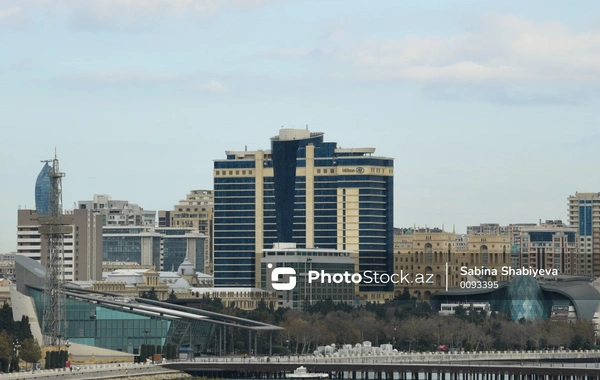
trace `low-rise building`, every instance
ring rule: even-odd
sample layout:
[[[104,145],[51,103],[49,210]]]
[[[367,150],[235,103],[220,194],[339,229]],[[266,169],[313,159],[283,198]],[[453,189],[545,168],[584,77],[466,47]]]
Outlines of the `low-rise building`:
[[[351,256],[351,251],[313,248],[297,248],[295,243],[275,243],[271,249],[263,249],[263,256],[261,260],[261,287],[268,290],[275,291],[269,279],[274,268],[281,267],[293,268],[296,273],[296,286],[290,290],[277,290],[279,307],[288,307],[294,309],[302,309],[307,305],[311,305],[320,300],[330,300],[336,303],[342,303],[353,304],[358,301],[355,295],[356,283],[348,282],[322,281],[322,277],[339,273],[343,274],[347,272],[351,274],[355,273],[356,263],[356,257]],[[309,281],[309,270],[320,277]]]
[[[428,300],[433,293],[449,288],[458,287],[464,282],[470,280],[490,281],[505,280],[508,276],[502,275],[502,266],[510,266],[510,239],[508,235],[489,235],[481,234],[461,236],[462,244],[457,247],[457,236],[455,232],[446,232],[440,229],[432,229],[428,228],[409,230],[401,235],[395,235],[395,246],[394,263],[395,273],[399,274],[398,281],[395,285],[395,293],[398,297],[407,287],[412,297],[423,300]],[[479,276],[471,274],[482,268],[486,269],[486,273],[497,272],[489,276]]]
[[[257,288],[235,287],[219,287],[215,288],[205,287],[193,287],[190,289],[192,297],[203,298],[220,299],[224,307],[237,308],[244,310],[253,310],[257,308],[263,301],[268,308],[278,309],[278,300],[276,292]]]

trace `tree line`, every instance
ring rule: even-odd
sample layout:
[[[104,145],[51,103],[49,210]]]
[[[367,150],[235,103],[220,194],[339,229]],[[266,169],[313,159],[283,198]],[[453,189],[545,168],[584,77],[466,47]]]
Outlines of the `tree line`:
[[[580,320],[572,321],[540,320],[515,322],[497,313],[492,313],[490,317],[484,312],[470,311],[458,308],[455,315],[441,317],[433,310],[428,302],[421,302],[402,295],[384,304],[371,303],[355,307],[351,305],[334,303],[330,300],[319,301],[299,311],[286,308],[272,309],[261,301],[257,309],[249,311],[223,306],[220,299],[205,298],[202,306],[208,310],[237,316],[280,326],[286,329],[273,336],[273,354],[311,354],[318,346],[329,345],[355,344],[370,341],[373,345],[392,344],[398,351],[435,351],[442,345],[457,351],[520,350],[567,349],[593,349],[597,344],[594,327],[590,321]],[[248,353],[248,333],[239,328],[228,331],[226,353]],[[263,332],[258,334],[258,353],[267,354],[269,349],[269,333]]]
[[[39,361],[42,356],[41,348],[38,341],[33,338],[30,327],[29,318],[24,315],[20,321],[15,322],[13,318],[12,308],[6,302],[0,309],[0,371],[5,372],[19,371],[19,359],[27,363],[34,363]]]

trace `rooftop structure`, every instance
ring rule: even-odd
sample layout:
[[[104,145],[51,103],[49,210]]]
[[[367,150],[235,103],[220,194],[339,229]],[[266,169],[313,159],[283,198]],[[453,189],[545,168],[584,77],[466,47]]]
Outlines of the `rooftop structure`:
[[[156,211],[146,210],[136,204],[121,200],[113,200],[110,196],[105,194],[101,195],[97,194],[93,196],[93,200],[87,201],[78,201],[78,209],[92,210],[95,215],[99,215],[103,226],[155,226],[156,222]]]

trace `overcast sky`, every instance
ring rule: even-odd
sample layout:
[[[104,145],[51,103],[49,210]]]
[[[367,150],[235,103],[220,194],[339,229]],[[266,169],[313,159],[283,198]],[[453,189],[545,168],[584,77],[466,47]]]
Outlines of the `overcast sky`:
[[[213,160],[225,158],[225,150],[269,149],[269,140],[282,126],[324,131],[326,139],[345,147],[376,147],[376,154],[395,158],[395,226],[445,226],[464,233],[466,226],[483,222],[515,223],[567,217],[567,197],[577,191],[600,192],[600,99],[600,1],[405,1],[145,0],[0,0],[0,252],[15,251],[17,208],[34,208],[34,184],[44,159],[52,158],[56,146],[66,178],[63,183],[65,208],[100,193],[137,203],[147,209],[170,209],[191,189],[212,189]]]

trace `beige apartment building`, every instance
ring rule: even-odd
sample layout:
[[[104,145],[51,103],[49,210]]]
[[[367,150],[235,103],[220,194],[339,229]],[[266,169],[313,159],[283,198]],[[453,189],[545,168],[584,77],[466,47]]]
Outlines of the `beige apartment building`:
[[[580,275],[587,275],[595,277],[600,277],[600,193],[582,193],[576,192],[574,196],[572,194],[568,199],[568,205],[569,223],[571,227],[576,228],[578,235],[576,244],[578,249],[579,256],[576,264]]]
[[[411,229],[400,231],[394,237],[394,266],[395,272],[405,276],[406,280],[394,285],[396,295],[401,294],[406,287],[413,297],[423,300],[428,300],[433,293],[446,289],[446,281],[449,288],[461,286],[461,282],[475,280],[495,281],[506,280],[507,276],[502,275],[502,266],[510,266],[510,238],[508,234],[502,235],[470,234],[466,235],[458,235],[460,243],[457,248],[457,234],[453,232],[446,232],[440,229],[423,228],[425,229]],[[485,268],[491,270],[496,270],[497,274],[488,277],[463,275],[461,268],[468,270]],[[420,275],[421,281],[417,280]]]
[[[213,271],[213,220],[214,194],[212,190],[193,190],[186,195],[186,199],[180,200],[178,205],[174,206],[174,211],[170,212],[166,211],[159,211],[159,220],[164,219],[165,226],[168,223],[172,227],[191,227],[197,229],[198,232],[207,236],[205,243],[205,251],[204,273],[212,275]],[[166,221],[169,216],[171,221]]]
[[[63,219],[72,231],[64,236],[64,262],[63,269],[65,281],[94,281],[102,279],[102,252],[103,248],[102,229],[102,223],[98,216],[93,214],[92,210],[80,209],[64,212]],[[38,216],[35,210],[18,210],[17,235],[17,254],[26,256],[39,262],[45,267],[48,253],[47,241],[38,231],[40,225]]]
[[[523,267],[529,267],[535,269],[556,270],[559,274],[576,275],[579,273],[578,258],[577,229],[568,227],[559,220],[548,220],[535,227],[521,229],[520,234],[521,245],[520,243],[521,256],[520,261]]]

